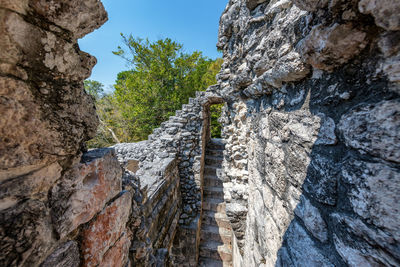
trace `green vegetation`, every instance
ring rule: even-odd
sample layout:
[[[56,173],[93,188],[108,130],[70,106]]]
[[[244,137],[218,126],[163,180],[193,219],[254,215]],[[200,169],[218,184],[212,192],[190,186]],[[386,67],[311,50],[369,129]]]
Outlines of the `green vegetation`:
[[[182,45],[167,38],[152,42],[138,38],[122,36],[125,47],[118,47],[114,54],[123,58],[127,61],[130,70],[121,72],[117,76],[114,93],[105,94],[102,86],[99,82],[87,80],[85,86],[86,91],[94,97],[98,114],[101,122],[96,137],[87,143],[89,147],[97,147],[108,146],[118,142],[136,142],[146,139],[149,134],[164,121],[174,114],[176,110],[181,109],[182,104],[187,103],[189,98],[195,96],[195,92],[204,90],[209,86],[216,83],[215,76],[221,68],[222,59],[212,60],[203,56],[201,52],[184,53]],[[216,119],[219,115],[213,113],[213,136],[217,137],[220,132]]]
[[[88,147],[92,148],[95,147],[106,147],[111,145],[117,143],[127,135],[124,131],[126,122],[123,120],[119,110],[116,106],[114,95],[105,93],[103,84],[96,81],[90,80],[86,80],[84,84],[86,92],[91,95],[94,99],[97,112],[100,122],[96,135],[94,138],[87,142]]]
[[[210,130],[212,139],[213,138],[221,138],[221,134],[222,126],[218,121],[219,117],[220,117],[222,108],[224,104],[215,104],[210,107],[211,119],[210,125],[211,124]]]
[[[104,94],[104,85],[101,83],[97,81],[91,80],[85,80],[84,83],[84,87],[87,93],[92,96],[95,100],[96,102],[102,98]]]

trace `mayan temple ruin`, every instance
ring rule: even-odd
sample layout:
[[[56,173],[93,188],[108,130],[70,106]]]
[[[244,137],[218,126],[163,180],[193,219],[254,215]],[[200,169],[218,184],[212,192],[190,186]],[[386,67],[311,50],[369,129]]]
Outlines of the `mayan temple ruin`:
[[[217,48],[223,51],[223,65],[217,77],[218,83],[199,93],[151,134],[145,142],[122,143],[106,148],[87,150],[84,145],[95,133],[99,123],[92,98],[84,92],[83,82],[90,74],[97,59],[79,49],[77,40],[102,26],[109,18],[100,0],[0,0],[0,266],[52,267],[217,266],[251,267],[292,266],[306,267],[335,266],[400,266],[400,0],[229,0],[220,20]],[[210,106],[222,103],[222,139],[212,139],[210,133]]]

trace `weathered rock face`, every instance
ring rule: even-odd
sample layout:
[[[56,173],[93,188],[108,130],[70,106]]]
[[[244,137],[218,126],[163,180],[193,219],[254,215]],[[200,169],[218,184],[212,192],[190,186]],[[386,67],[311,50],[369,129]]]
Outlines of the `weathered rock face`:
[[[363,154],[367,153],[371,155],[385,159],[385,160],[400,163],[400,138],[399,134],[400,124],[400,102],[397,100],[390,100],[377,103],[373,105],[362,105],[351,111],[343,116],[338,127],[344,138],[346,145],[358,150]]]
[[[87,222],[92,219],[94,215],[102,210],[106,203],[116,196],[122,189],[122,171],[112,149],[97,149],[84,154],[80,163],[75,165],[73,169],[67,171],[62,178],[52,189],[51,196],[52,216],[56,226],[56,230],[61,237],[64,237],[80,225]]]
[[[337,23],[332,26],[328,27],[321,25],[315,26],[308,35],[299,46],[302,56],[306,62],[313,66],[315,68],[330,71],[337,67],[342,65],[361,52],[365,47],[367,43],[366,37],[368,37],[366,33],[354,27],[352,23],[342,24],[337,24]]]
[[[41,266],[44,267],[78,267],[80,263],[79,254],[79,249],[77,243],[73,241],[69,241],[63,244],[44,261]]]
[[[125,247],[129,247],[131,241],[125,237],[125,236],[130,234],[126,232],[126,225],[128,221],[130,213],[132,194],[128,191],[123,193],[119,197],[102,211],[92,222],[88,224],[86,229],[83,230],[82,237],[82,242],[83,260],[84,258],[83,266],[96,266],[101,265],[104,260],[107,260],[106,256],[107,252],[109,257],[115,257],[112,252],[108,251],[115,245]],[[116,244],[117,241],[122,242],[121,244]],[[127,246],[123,244],[127,242]]]
[[[398,146],[400,133],[398,68],[399,42],[398,23],[400,19],[398,1],[273,0],[267,1],[231,0],[221,18],[218,47],[224,51],[224,64],[218,76],[221,97],[227,102],[221,119],[224,124],[223,133],[226,143],[224,168],[227,181],[224,185],[227,213],[235,233],[234,266],[375,266],[379,265],[394,266],[400,263],[398,232],[399,226],[398,196],[400,187]]]
[[[61,1],[2,1],[0,29],[2,36],[0,61],[2,106],[1,131],[2,140],[1,144],[0,173],[1,181],[23,175],[42,168],[57,161],[64,160],[76,155],[84,141],[88,140],[98,126],[93,104],[90,98],[83,90],[82,81],[89,76],[96,59],[79,50],[76,39],[93,30],[105,22],[107,16],[100,2],[94,0],[83,4],[79,1],[73,1],[66,4]],[[92,14],[95,9],[99,17]],[[76,16],[83,19],[70,19]],[[64,28],[66,24],[72,26]],[[76,22],[74,26],[70,21]]]
[[[80,266],[83,258],[82,246],[85,235],[83,229],[88,226],[90,221],[99,222],[101,229],[111,217],[121,223],[119,228],[125,231],[131,204],[131,192],[124,194],[124,203],[119,202],[118,196],[122,190],[122,170],[112,149],[106,149],[88,152],[81,158],[85,141],[92,137],[98,124],[92,99],[83,91],[83,80],[89,76],[96,59],[78,49],[77,39],[99,27],[107,20],[107,15],[101,3],[97,0],[83,1],[47,1],[35,0],[19,1],[1,0],[0,5],[0,32],[2,36],[0,43],[0,140],[0,251],[0,266]],[[116,237],[104,236],[108,243],[126,247],[120,234]],[[122,203],[121,209],[128,215],[108,213],[103,210]],[[112,266],[123,266],[128,258],[120,257],[120,264]],[[84,243],[93,247],[96,242]]]
[[[400,4],[396,1],[385,0],[381,1],[373,0],[361,0],[359,3],[359,8],[360,12],[366,14],[370,14],[374,17],[376,25],[377,25],[389,31],[396,31],[400,30],[400,23],[398,15],[400,11]]]
[[[2,265],[7,266],[34,266],[44,260],[46,256],[51,250],[55,243],[51,227],[51,223],[49,212],[43,202],[35,200],[28,200],[24,202],[2,211],[0,215],[1,224],[0,228],[1,238],[0,246],[2,251],[0,260]]]

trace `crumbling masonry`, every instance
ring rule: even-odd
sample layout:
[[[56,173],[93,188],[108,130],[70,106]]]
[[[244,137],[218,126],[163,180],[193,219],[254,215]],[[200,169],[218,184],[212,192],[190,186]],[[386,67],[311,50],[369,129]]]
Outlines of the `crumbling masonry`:
[[[84,143],[94,135],[98,123],[92,99],[83,91],[83,80],[88,77],[97,60],[78,49],[77,40],[102,25],[107,19],[107,14],[99,0],[0,0],[0,266],[199,266],[388,266],[400,266],[400,1],[390,0],[230,0],[220,20],[218,47],[223,53],[224,62],[216,85],[200,93],[143,142],[93,150],[85,152]],[[211,141],[209,127],[209,106],[225,102],[221,119],[223,126],[223,141]],[[203,242],[219,234],[224,243],[213,251]]]

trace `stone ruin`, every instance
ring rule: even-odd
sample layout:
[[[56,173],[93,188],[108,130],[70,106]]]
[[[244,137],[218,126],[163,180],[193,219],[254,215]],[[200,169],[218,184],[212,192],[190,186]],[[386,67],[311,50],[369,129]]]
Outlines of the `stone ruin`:
[[[225,103],[221,119],[225,146],[222,169],[215,172],[223,188],[223,198],[231,234],[231,258],[222,262],[223,266],[400,266],[400,2],[394,0],[230,0],[220,20],[218,46],[223,52],[224,62],[216,85],[200,93],[143,142],[132,144],[118,144],[113,147],[86,151],[84,143],[94,135],[98,124],[93,101],[83,90],[83,80],[89,77],[96,59],[78,49],[77,40],[102,25],[107,19],[107,14],[99,0],[0,0],[0,266],[202,266],[201,232],[205,211],[205,171],[207,145],[210,141],[209,108],[212,104]]]

